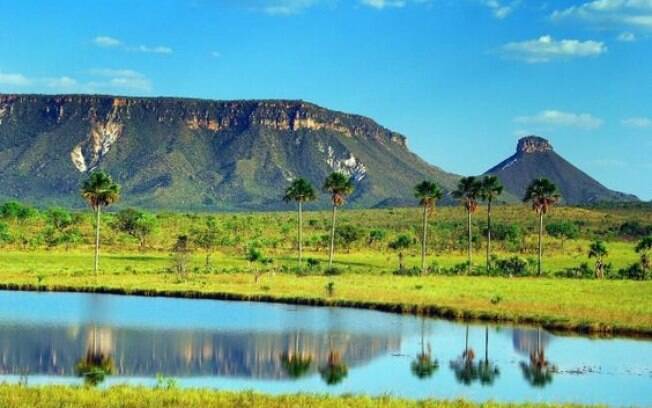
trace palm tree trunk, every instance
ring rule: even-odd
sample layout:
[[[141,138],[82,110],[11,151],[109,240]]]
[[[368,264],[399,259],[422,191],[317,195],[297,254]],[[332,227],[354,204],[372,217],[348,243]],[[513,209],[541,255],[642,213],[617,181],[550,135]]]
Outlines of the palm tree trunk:
[[[300,200],[298,203],[298,257],[299,269],[301,269],[302,265],[302,246],[303,242],[302,235],[302,203]]]
[[[471,274],[472,270],[472,234],[471,215],[471,211],[467,210],[467,218],[468,240],[468,273]]]
[[[543,222],[543,212],[540,212],[539,217],[539,227],[538,248],[538,275],[541,276],[542,272],[542,250]]]
[[[425,263],[427,243],[427,212],[428,210],[426,206],[424,206],[423,211],[423,221],[422,226],[423,230],[422,235],[422,239],[421,262],[421,273],[424,274],[425,272]]]
[[[332,268],[333,259],[334,255],[334,246],[335,230],[336,214],[336,210],[337,206],[333,204],[332,215],[332,223],[330,241],[329,262],[329,269]]]
[[[99,268],[99,256],[100,234],[100,220],[101,206],[97,206],[96,211],[96,229],[94,263],[94,274],[97,275]]]
[[[492,229],[491,222],[491,200],[489,200],[487,207],[487,234],[486,257],[486,268],[489,273],[491,270],[490,256],[491,254],[491,227]]]

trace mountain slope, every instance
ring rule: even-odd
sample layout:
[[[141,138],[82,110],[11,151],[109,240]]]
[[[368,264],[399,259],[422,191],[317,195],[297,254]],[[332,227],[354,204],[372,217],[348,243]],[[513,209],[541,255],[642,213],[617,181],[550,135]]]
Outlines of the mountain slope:
[[[123,203],[152,208],[191,209],[264,209],[287,208],[279,201],[282,191],[293,177],[306,177],[318,188],[327,174],[335,170],[351,175],[356,179],[356,191],[350,201],[353,206],[370,207],[387,202],[411,200],[413,185],[424,179],[433,179],[447,189],[453,188],[457,177],[428,164],[407,149],[405,137],[380,126],[368,118],[331,111],[303,101],[215,101],[173,98],[134,98],[81,95],[0,95],[0,198],[15,198],[45,204],[83,205],[77,194],[80,182],[92,169],[101,168],[109,172],[123,187]],[[322,206],[327,203],[325,195],[318,204]]]
[[[535,136],[528,136],[519,140],[515,154],[489,170],[484,174],[491,174],[499,177],[504,185],[507,192],[519,198],[523,197],[528,184],[534,179],[540,177],[548,178],[557,185],[561,193],[563,202],[567,204],[583,204],[601,202],[624,201],[638,201],[636,196],[610,190],[557,154],[546,139]]]

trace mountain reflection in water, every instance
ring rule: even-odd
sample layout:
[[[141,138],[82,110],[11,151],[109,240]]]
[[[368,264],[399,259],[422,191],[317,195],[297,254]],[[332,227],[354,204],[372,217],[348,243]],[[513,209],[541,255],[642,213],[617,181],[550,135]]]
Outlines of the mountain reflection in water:
[[[318,372],[320,368],[345,365],[352,367],[361,365],[380,355],[394,352],[400,349],[401,340],[399,336],[380,337],[376,335],[323,333],[232,333],[192,330],[156,330],[86,326],[29,326],[13,325],[0,328],[0,374],[22,375],[27,374],[76,375],[75,368],[79,361],[90,352],[112,357],[115,366],[113,374],[123,376],[154,376],[158,373],[168,376],[223,376],[274,379],[293,378],[292,371],[288,372],[288,361],[294,361],[310,359],[311,363],[305,370],[305,374]]]

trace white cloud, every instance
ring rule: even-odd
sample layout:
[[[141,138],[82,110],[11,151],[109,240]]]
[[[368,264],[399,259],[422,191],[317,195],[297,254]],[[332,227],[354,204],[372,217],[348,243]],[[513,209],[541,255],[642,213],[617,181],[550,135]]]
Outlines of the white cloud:
[[[151,80],[144,75],[136,71],[129,69],[98,68],[90,71],[91,75],[102,78],[101,80],[93,81],[88,84],[91,88],[99,89],[103,89],[107,88],[115,90],[123,90],[149,93],[152,89]]]
[[[514,10],[514,8],[518,5],[518,1],[514,1],[508,4],[506,4],[499,0],[483,0],[483,4],[490,9],[494,16],[498,19],[503,19],[510,15]]]
[[[293,15],[315,5],[321,1],[318,0],[268,0],[266,4],[256,8],[261,10],[267,14],[272,15]]]
[[[582,41],[569,39],[565,39],[557,41],[550,36],[546,35],[533,40],[518,42],[513,42],[506,44],[502,47],[502,52],[509,57],[524,61],[530,63],[546,63],[556,59],[563,59],[581,57],[591,57],[600,55],[607,52],[607,48],[603,42],[595,41]]]
[[[126,45],[119,39],[107,36],[98,36],[93,39],[93,43],[99,47],[108,48],[119,48],[123,50],[133,51],[138,52],[158,54],[172,54],[173,52],[172,48],[163,45],[155,46],[140,45],[138,46],[130,46]]]
[[[374,8],[378,9],[393,8],[398,8],[403,7],[407,4],[405,0],[360,0],[361,4]]]
[[[617,40],[623,42],[632,42],[636,41],[636,35],[630,32],[622,32],[622,33],[618,35]]]
[[[46,85],[51,88],[67,90],[77,87],[78,83],[76,79],[66,76],[55,78],[50,78],[46,80]]]
[[[596,24],[603,25],[625,25],[640,28],[645,28],[652,29],[652,0],[593,0],[563,9],[554,11],[551,16],[555,20],[560,20],[570,18],[581,19]]]
[[[152,47],[144,45],[141,45],[137,47],[132,49],[133,50],[140,52],[146,53],[165,54],[172,54],[173,50],[169,47],[163,46],[156,46]]]
[[[22,74],[18,73],[6,73],[0,72],[0,85],[15,86],[22,87],[31,85],[32,81],[28,78]]]
[[[652,128],[652,119],[645,117],[632,117],[621,120],[621,125],[632,128],[636,128],[643,129]]]
[[[97,36],[93,39],[93,43],[98,46],[103,47],[117,47],[122,45],[121,41],[115,38],[108,36]]]
[[[221,58],[222,56],[222,54],[218,51],[211,51],[210,54],[211,57],[216,58]]]
[[[514,122],[522,124],[535,125],[541,125],[559,127],[572,127],[589,130],[598,128],[602,126],[603,120],[586,113],[572,113],[555,110],[544,110],[532,116],[521,116],[514,119]]]

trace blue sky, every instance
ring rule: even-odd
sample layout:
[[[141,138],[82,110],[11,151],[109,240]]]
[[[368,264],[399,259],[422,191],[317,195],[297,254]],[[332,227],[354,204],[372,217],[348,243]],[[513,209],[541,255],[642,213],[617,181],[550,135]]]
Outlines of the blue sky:
[[[66,93],[71,92],[200,97],[215,99],[284,98],[307,100],[329,108],[370,116],[386,127],[407,135],[411,149],[433,164],[460,174],[480,174],[512,153],[519,136],[532,133],[546,137],[563,156],[611,188],[634,193],[647,200],[652,198],[652,0],[542,1],[508,0],[123,0],[72,1],[0,0],[0,92]]]

